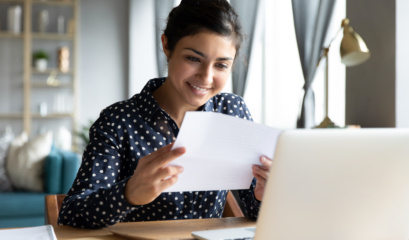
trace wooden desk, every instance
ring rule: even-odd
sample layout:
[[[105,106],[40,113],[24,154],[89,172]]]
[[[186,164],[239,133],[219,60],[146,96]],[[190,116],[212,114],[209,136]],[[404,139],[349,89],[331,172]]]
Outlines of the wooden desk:
[[[200,219],[186,220],[158,221],[144,222],[120,223],[103,229],[95,230],[79,229],[66,226],[55,227],[54,229],[58,240],[69,240],[74,239],[89,240],[100,239],[104,240],[121,239],[142,239],[146,240],[153,239],[194,239],[191,235],[191,231],[240,227],[249,227],[257,225],[255,221],[239,217],[241,218]]]

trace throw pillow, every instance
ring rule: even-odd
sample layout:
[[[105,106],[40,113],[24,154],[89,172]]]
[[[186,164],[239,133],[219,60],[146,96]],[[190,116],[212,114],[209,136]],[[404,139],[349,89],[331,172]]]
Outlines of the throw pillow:
[[[0,136],[0,192],[11,191],[12,189],[12,184],[8,176],[6,169],[6,159],[10,144],[14,137],[14,135],[11,130],[6,131],[1,135]]]
[[[52,142],[52,132],[50,131],[28,141],[27,140],[27,135],[23,133],[11,142],[9,153],[7,160],[7,170],[14,187],[18,189],[40,192],[44,191],[43,168],[45,158],[48,156],[51,150]]]

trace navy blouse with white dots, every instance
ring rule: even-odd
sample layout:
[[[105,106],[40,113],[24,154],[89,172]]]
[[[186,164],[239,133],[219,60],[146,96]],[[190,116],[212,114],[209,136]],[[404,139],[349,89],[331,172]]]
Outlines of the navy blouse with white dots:
[[[174,141],[178,135],[179,129],[176,123],[166,112],[162,110],[154,99],[152,93],[165,82],[165,78],[151,79],[140,93],[125,101],[118,102],[101,111],[100,116],[90,129],[90,141],[83,154],[82,163],[72,187],[64,201],[59,216],[59,224],[85,228],[101,228],[120,222],[181,219],[210,218],[221,218],[226,198],[227,190],[188,192],[164,192],[151,203],[144,205],[132,205],[127,202],[124,196],[125,185],[132,175],[141,157],[145,156]],[[212,111],[252,120],[250,113],[242,98],[236,95],[228,93],[221,93],[212,98],[202,107],[201,111]],[[245,207],[244,212],[247,217],[256,219],[261,202],[255,199],[253,191],[256,182],[255,178],[249,189],[239,191],[240,197]]]

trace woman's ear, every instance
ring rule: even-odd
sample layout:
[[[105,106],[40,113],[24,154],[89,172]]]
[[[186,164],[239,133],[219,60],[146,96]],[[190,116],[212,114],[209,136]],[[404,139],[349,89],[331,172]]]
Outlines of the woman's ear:
[[[162,34],[161,36],[162,48],[168,60],[169,60],[170,56],[170,51],[168,47],[168,41],[166,36],[164,35],[166,34]]]

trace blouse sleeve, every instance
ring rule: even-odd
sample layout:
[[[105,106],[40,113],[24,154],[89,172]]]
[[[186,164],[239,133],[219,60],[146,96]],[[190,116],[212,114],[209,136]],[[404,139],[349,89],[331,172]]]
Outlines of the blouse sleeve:
[[[250,189],[246,190],[240,190],[238,191],[239,197],[244,207],[243,209],[245,216],[251,219],[257,219],[258,214],[261,202],[256,199],[254,195],[254,190],[257,181],[254,177],[253,180],[251,184]],[[240,117],[248,120],[253,121],[252,117],[249,110],[247,106],[242,98],[239,98],[239,108],[240,112]]]
[[[121,175],[121,164],[123,156],[121,143],[118,136],[121,131],[121,125],[116,126],[112,120],[102,111],[100,116],[91,128],[89,133],[90,141],[83,154],[82,163],[72,187],[64,200],[59,216],[59,224],[85,228],[100,228],[112,225],[119,221],[131,211],[138,207],[131,205],[125,200],[124,193],[124,189],[129,177]]]
[[[261,202],[256,199],[254,195],[254,190],[256,183],[256,179],[254,178],[252,182],[251,186],[249,190],[239,190],[238,193],[241,201],[244,207],[243,209],[244,213],[245,216],[251,219],[257,219],[259,210],[261,203]]]

